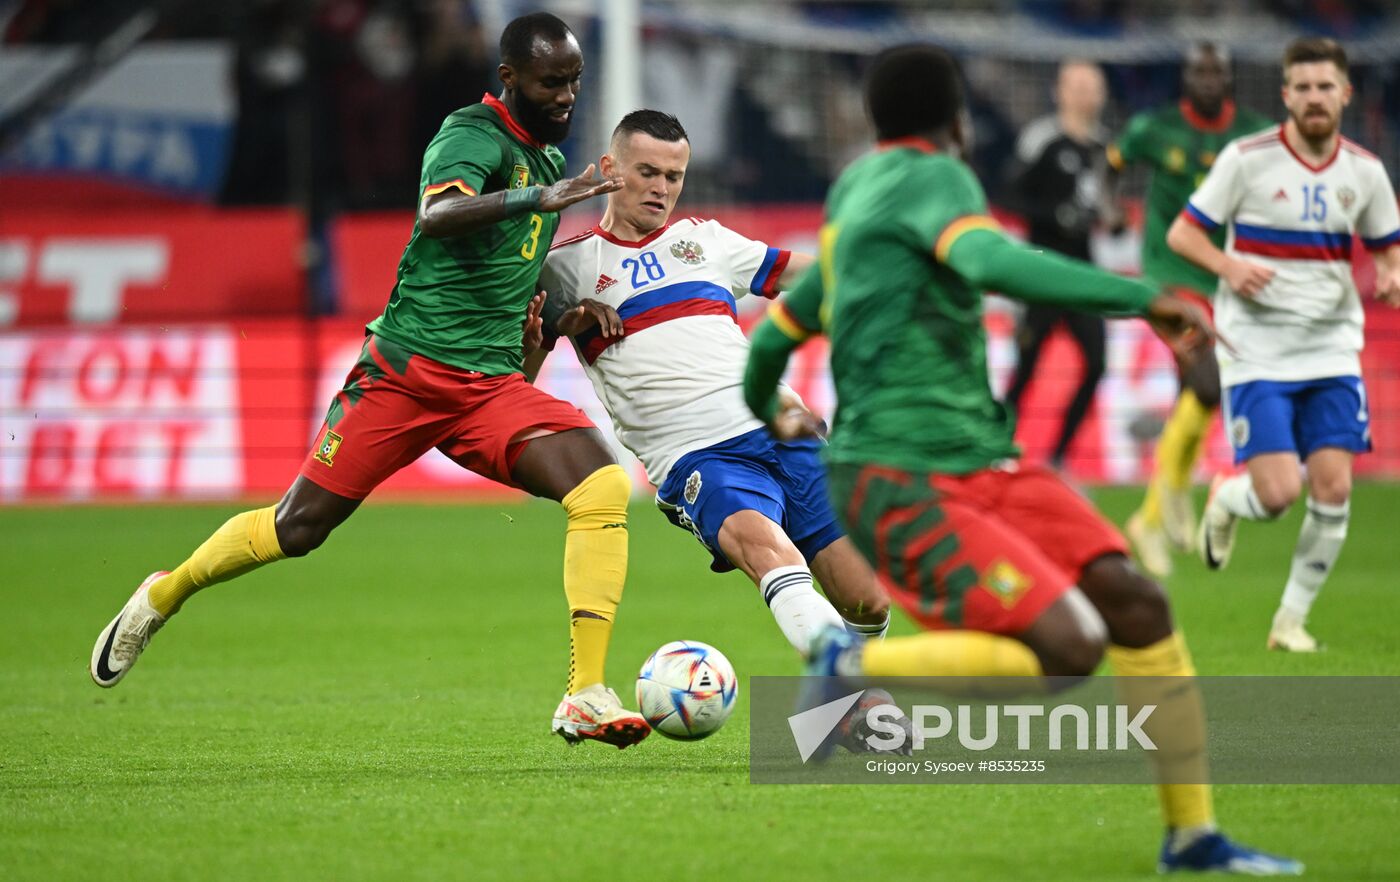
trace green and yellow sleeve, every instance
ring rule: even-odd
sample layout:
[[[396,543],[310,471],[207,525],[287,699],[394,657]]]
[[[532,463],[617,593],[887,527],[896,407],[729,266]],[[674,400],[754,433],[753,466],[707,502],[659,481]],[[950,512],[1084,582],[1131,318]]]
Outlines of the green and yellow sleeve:
[[[778,401],[777,390],[792,351],[822,329],[820,320],[824,291],[820,270],[813,266],[782,299],[770,306],[766,317],[755,327],[750,339],[750,349],[743,382],[744,398],[755,416],[768,423],[776,413]]]
[[[990,218],[973,216],[958,219],[947,226],[935,244],[935,258],[956,272],[973,286],[998,292],[1029,303],[1040,303],[1113,316],[1141,316],[1158,292],[1149,285],[1101,270],[1087,263],[1049,252],[1036,251],[1013,242],[997,229]]]

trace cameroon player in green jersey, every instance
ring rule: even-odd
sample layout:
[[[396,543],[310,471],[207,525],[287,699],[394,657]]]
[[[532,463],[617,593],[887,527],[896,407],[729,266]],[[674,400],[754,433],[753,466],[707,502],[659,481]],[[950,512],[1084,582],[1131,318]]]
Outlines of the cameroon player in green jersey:
[[[1183,96],[1179,102],[1136,115],[1107,149],[1110,170],[1110,191],[1116,190],[1120,171],[1135,163],[1149,166],[1152,174],[1145,199],[1142,256],[1142,274],[1157,284],[1208,299],[1214,294],[1217,278],[1173,252],[1166,243],[1166,233],[1225,145],[1238,137],[1269,127],[1273,121],[1232,102],[1229,60],[1224,49],[1208,42],[1192,46],[1183,69]],[[1190,495],[1190,477],[1221,394],[1218,367],[1211,347],[1202,345],[1176,353],[1183,389],[1156,448],[1154,472],[1142,505],[1127,522],[1127,532],[1145,569],[1160,579],[1171,572],[1171,545],[1188,552],[1193,547],[1195,532]],[[1215,245],[1224,247],[1224,228],[1214,234]],[[1108,212],[1122,217],[1115,197]]]
[[[1042,684],[1061,687],[1091,673],[1107,654],[1129,708],[1155,707],[1148,722],[1167,833],[1160,857],[1161,870],[1219,870],[1267,875],[1298,872],[1298,863],[1241,848],[1216,830],[1205,761],[1205,722],[1191,661],[1162,589],[1133,568],[1121,535],[1052,471],[1018,462],[1011,415],[990,393],[982,299],[988,287],[1022,300],[1115,315],[1143,315],[1171,342],[1211,336],[1204,312],[1188,301],[1071,259],[1025,249],[1008,239],[989,216],[982,188],[960,157],[966,131],[960,80],[950,55],[931,46],[903,46],[883,52],[872,67],[865,97],[881,144],[844,171],[828,195],[818,263],[755,330],[744,382],[746,401],[780,438],[814,432],[814,418],[804,410],[778,411],[777,384],[793,348],[823,327],[829,339],[837,403],[827,454],[831,501],[853,540],[891,595],[929,633],[862,644],[834,627],[815,638],[810,654],[811,698],[822,704],[844,678],[1010,676],[1067,678]]]
[[[499,75],[504,91],[451,114],[425,152],[416,221],[384,313],[370,323],[361,356],[331,404],[318,438],[290,489],[278,505],[234,516],[174,570],[149,576],[96,641],[90,671],[98,685],[112,687],[127,674],[155,632],[198,590],[283,558],[303,556],[318,547],[379,483],[435,447],[464,468],[563,504],[567,517],[563,584],[570,611],[570,672],[564,698],[554,713],[552,729],[571,744],[588,738],[626,747],[650,732],[643,717],[626,709],[604,683],[604,660],[627,566],[626,507],[631,485],[598,431],[581,411],[532,387],[521,373],[526,326],[537,332],[541,305],[535,286],[564,207],[619,188],[621,181],[595,179],[592,165],[580,177],[565,178],[558,143],[568,135],[583,67],[582,53],[569,27],[553,15],[538,13],[514,19],[502,33]]]

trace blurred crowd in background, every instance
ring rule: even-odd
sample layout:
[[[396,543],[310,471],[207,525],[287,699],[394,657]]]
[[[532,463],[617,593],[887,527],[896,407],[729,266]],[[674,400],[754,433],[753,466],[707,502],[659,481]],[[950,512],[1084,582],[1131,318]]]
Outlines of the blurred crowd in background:
[[[137,0],[22,0],[0,8],[5,45],[82,43],[99,40],[135,9],[154,8],[160,16],[143,41],[220,40],[235,46],[236,134],[218,200],[225,204],[302,204],[314,218],[347,210],[400,208],[413,205],[422,150],[449,112],[497,90],[495,34],[486,32],[480,8],[470,0],[253,0],[232,4]],[[713,202],[799,202],[820,200],[840,168],[869,144],[857,87],[868,51],[803,51],[785,43],[781,51],[751,39],[707,40],[700,33],[650,24],[644,37],[647,100],[679,113],[695,137],[691,198]],[[1364,35],[1387,23],[1388,0],[943,0],[941,13],[1015,16],[1050,34],[1099,39],[1165,32],[1176,22],[1267,20],[1346,38]],[[963,53],[978,144],[972,159],[995,201],[1005,195],[1017,131],[1050,107],[1053,61],[1028,59],[1013,47],[1005,53]],[[909,36],[940,37],[928,31],[929,9],[891,2],[766,3],[764,10],[818,28],[883,35],[909,26]],[[1176,96],[1180,59],[1167,51],[1106,65],[1110,99],[1104,122],[1112,128],[1132,112]],[[1400,63],[1358,64],[1359,104],[1347,121],[1354,134],[1389,158],[1400,113]],[[584,4],[547,4],[573,23],[593,66],[584,89],[597,89],[599,29]],[[1277,113],[1276,75],[1265,65],[1239,79],[1267,114]],[[579,125],[593,125],[586,94],[567,153],[572,167],[586,163]],[[694,14],[724,28],[724,4],[700,4]],[[497,3],[492,9],[513,14],[524,6]]]

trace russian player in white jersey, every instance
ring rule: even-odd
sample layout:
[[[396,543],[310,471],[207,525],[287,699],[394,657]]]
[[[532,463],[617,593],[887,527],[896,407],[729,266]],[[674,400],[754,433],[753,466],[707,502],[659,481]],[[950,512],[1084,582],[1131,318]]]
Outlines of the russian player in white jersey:
[[[539,281],[546,294],[545,329],[570,339],[622,443],[638,456],[658,490],[656,503],[673,523],[692,532],[711,553],[715,572],[741,569],[757,586],[785,636],[804,655],[813,636],[833,623],[870,638],[882,635],[888,624],[888,600],[867,564],[844,535],[827,500],[825,474],[817,441],[777,442],[748,410],[741,391],[749,344],[738,324],[736,298],[752,294],[773,298],[812,264],[813,258],[752,241],[714,221],[686,218],[671,222],[690,155],[688,138],[675,116],[642,109],[622,118],[600,163],[605,177],[621,176],[624,188],[611,194],[603,219],[593,230],[553,245]],[[810,418],[795,393],[787,390],[795,417]],[[836,608],[814,590],[813,573]]]
[[[1311,606],[1340,552],[1347,531],[1353,455],[1371,450],[1370,425],[1360,365],[1364,311],[1352,276],[1351,251],[1356,238],[1376,255],[1378,298],[1400,306],[1400,214],[1387,172],[1377,158],[1340,134],[1340,117],[1351,96],[1345,52],[1334,40],[1312,38],[1295,41],[1284,54],[1282,95],[1289,116],[1281,127],[1229,143],[1168,233],[1169,246],[1220,277],[1215,306],[1226,422],[1237,463],[1247,463],[1245,473],[1215,480],[1199,530],[1200,550],[1208,566],[1216,570],[1228,563],[1239,519],[1273,520],[1286,511],[1302,492],[1301,464],[1306,464],[1307,512],[1294,553],[1288,581],[1268,639],[1268,647],[1311,653],[1319,645],[1304,627]],[[1227,223],[1231,230],[1223,252],[1204,233]]]

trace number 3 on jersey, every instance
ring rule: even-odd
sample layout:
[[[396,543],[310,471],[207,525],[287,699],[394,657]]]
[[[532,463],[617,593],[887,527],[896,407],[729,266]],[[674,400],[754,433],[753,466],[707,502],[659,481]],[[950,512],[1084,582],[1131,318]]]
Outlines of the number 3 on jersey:
[[[623,268],[631,270],[631,283],[634,290],[638,289],[651,282],[659,281],[665,277],[665,269],[661,265],[655,253],[648,251],[640,254],[637,259],[628,258],[622,261]],[[646,279],[641,278],[644,272]]]
[[[538,214],[531,214],[530,218],[531,230],[530,234],[520,250],[521,256],[528,261],[533,259],[537,252],[539,236],[543,226],[543,217]]]

